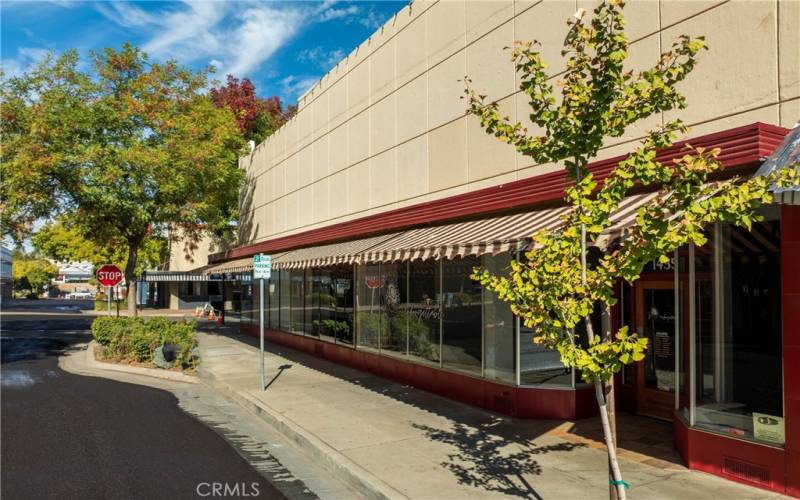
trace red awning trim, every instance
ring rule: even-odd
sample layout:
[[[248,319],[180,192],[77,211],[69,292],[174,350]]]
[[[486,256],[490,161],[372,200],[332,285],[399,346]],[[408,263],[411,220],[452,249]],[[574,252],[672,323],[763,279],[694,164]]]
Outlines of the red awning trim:
[[[560,203],[567,180],[563,170],[521,180],[393,210],[232,249],[209,256],[209,262],[214,263],[248,256],[258,253],[275,253],[308,246],[326,244],[422,226],[455,221]],[[696,147],[720,148],[721,152],[718,158],[724,169],[757,165],[777,148],[789,130],[781,127],[758,122],[753,124],[702,136],[679,142],[658,152],[657,159],[663,163],[684,155],[683,147],[688,143]],[[625,155],[592,163],[589,167],[597,180],[603,180]]]

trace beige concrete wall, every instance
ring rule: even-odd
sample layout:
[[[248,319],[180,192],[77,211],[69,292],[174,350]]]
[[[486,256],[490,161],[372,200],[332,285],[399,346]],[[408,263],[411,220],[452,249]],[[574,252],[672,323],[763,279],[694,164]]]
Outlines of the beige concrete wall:
[[[511,118],[527,122],[526,99],[517,90],[517,79],[505,48],[518,39],[539,39],[554,76],[564,67],[559,55],[568,19],[578,7],[593,8],[594,1],[511,1],[417,0],[402,10],[346,58],[300,99],[298,115],[239,162],[247,171],[250,184],[242,205],[242,243],[261,241],[404,206],[545,173],[560,167],[553,165],[537,165],[484,133],[475,118],[464,116],[461,79],[467,73],[478,90],[497,100]],[[632,0],[626,9],[632,69],[650,67],[679,34],[705,35],[711,50],[701,54],[700,64],[682,88],[688,98],[689,108],[680,114],[698,135],[759,121],[791,127],[800,117],[800,1],[722,1]],[[628,152],[646,129],[674,116],[655,116],[608,145],[602,153],[606,157]]]
[[[215,238],[208,235],[203,235],[197,242],[188,242],[178,234],[175,240],[170,242],[170,257],[168,270],[173,271],[189,271],[208,264],[208,255],[225,250],[227,247],[224,243]]]

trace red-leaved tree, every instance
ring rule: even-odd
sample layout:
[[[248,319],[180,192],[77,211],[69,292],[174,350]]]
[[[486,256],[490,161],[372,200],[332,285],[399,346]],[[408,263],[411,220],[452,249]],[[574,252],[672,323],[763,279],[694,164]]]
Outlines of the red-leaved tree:
[[[265,98],[259,98],[256,94],[255,86],[249,78],[239,79],[229,74],[225,84],[210,90],[211,99],[218,108],[226,107],[231,110],[240,129],[245,138],[259,143],[274,132],[278,128],[291,116],[292,107],[284,111],[280,98],[276,96]]]

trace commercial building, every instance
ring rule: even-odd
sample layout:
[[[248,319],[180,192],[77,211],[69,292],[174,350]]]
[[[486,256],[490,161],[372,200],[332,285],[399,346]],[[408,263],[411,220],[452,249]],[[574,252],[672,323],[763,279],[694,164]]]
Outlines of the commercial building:
[[[468,74],[479,92],[499,101],[502,112],[534,129],[506,50],[517,39],[538,39],[556,80],[567,19],[579,7],[592,8],[592,1],[414,1],[344,59],[300,99],[297,115],[239,163],[249,178],[241,209],[241,246],[210,255],[209,266],[246,272],[255,253],[271,253],[275,267],[266,298],[267,339],[502,413],[529,418],[579,418],[597,412],[593,392],[552,353],[532,343],[532,335],[496,297],[468,278],[475,265],[501,272],[537,229],[558,224],[565,180],[561,165],[536,164],[483,132],[476,118],[465,115],[462,78]],[[720,223],[709,230],[707,246],[682,248],[668,264],[652,264],[635,284],[619,284],[619,303],[613,312],[615,326],[627,324],[652,340],[646,359],[619,375],[618,408],[674,422],[674,442],[689,466],[760,487],[800,496],[800,215],[795,194],[789,193],[768,207],[750,232]],[[724,174],[753,174],[779,145],[800,116],[800,2],[678,2],[632,2],[626,7],[631,69],[646,69],[681,34],[704,35],[710,48],[683,87],[689,109],[653,117],[607,145],[590,169],[602,179],[647,130],[679,115],[691,128],[692,145],[720,148]],[[257,333],[256,287],[239,282],[243,332]],[[652,195],[642,192],[626,200],[612,231],[596,244],[601,250]],[[664,162],[680,154],[681,143],[658,153]]]

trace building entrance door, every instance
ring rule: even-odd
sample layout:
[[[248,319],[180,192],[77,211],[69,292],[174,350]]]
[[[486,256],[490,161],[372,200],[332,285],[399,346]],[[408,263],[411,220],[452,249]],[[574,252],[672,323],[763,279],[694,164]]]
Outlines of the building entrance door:
[[[672,420],[675,403],[675,327],[676,315],[674,286],[673,282],[659,281],[636,282],[636,329],[639,334],[649,339],[645,359],[637,364],[637,409],[640,414],[668,420]]]

